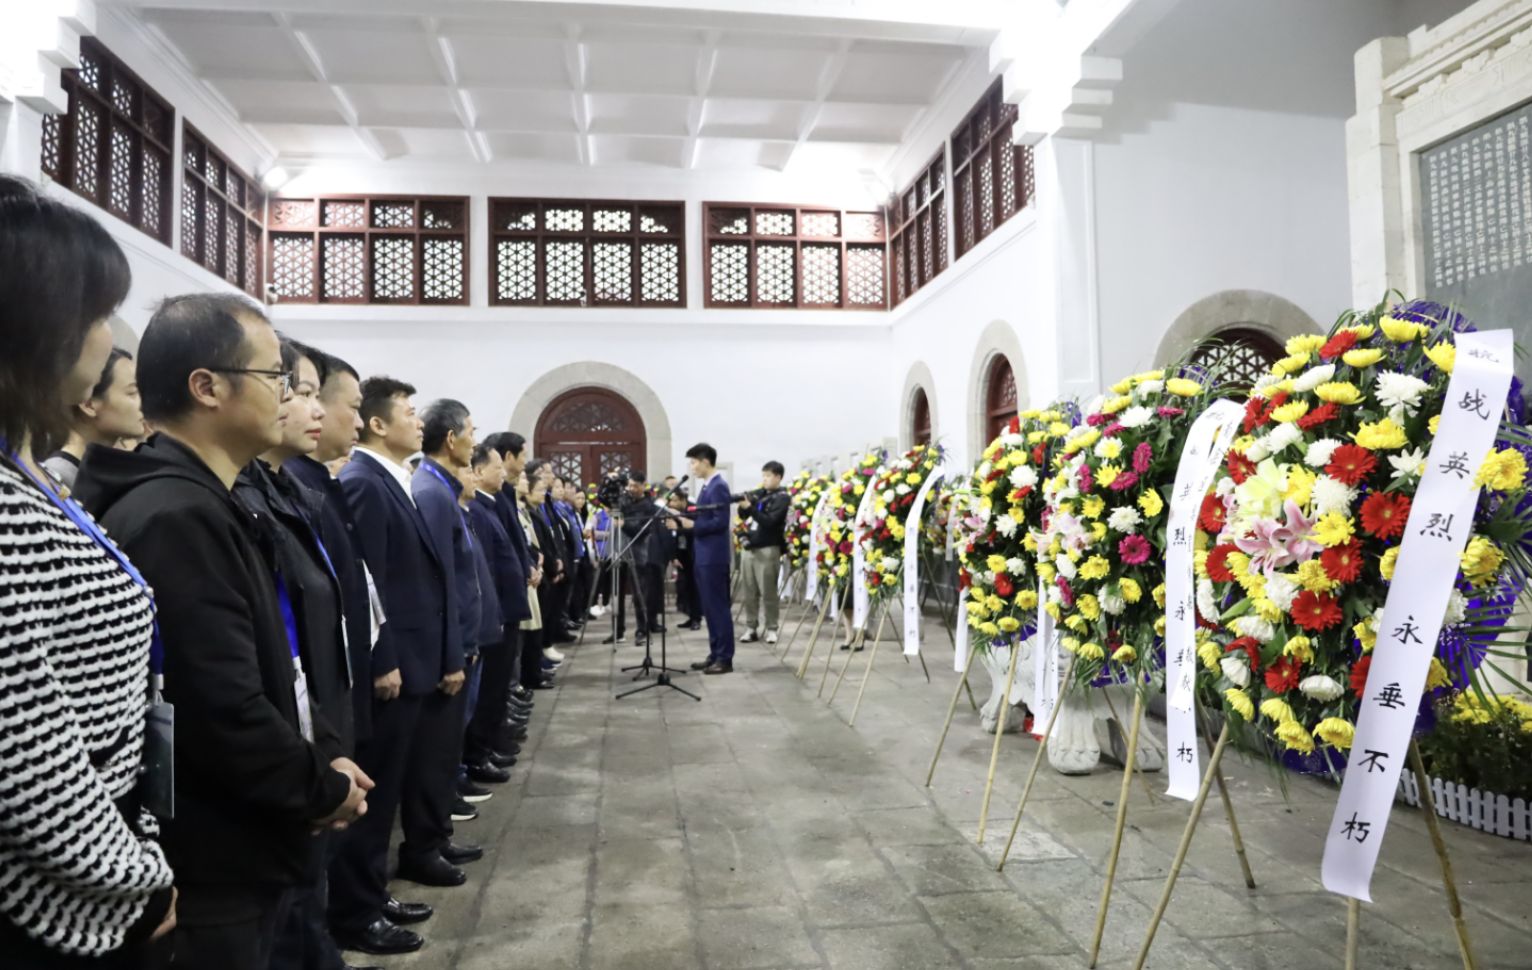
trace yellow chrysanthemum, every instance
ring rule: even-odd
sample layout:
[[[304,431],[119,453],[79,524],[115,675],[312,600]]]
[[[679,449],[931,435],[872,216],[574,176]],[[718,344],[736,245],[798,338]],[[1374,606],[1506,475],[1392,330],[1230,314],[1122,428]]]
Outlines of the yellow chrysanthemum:
[[[1112,655],[1112,660],[1117,663],[1126,665],[1134,663],[1137,658],[1136,650],[1132,645],[1124,644],[1114,651]]]
[[[1151,593],[1152,597],[1159,608],[1163,609],[1165,604],[1166,592],[1166,586],[1163,582],[1154,587]]]
[[[1120,394],[1108,400],[1100,408],[1101,413],[1110,415],[1115,414],[1123,410],[1131,404],[1132,400],[1131,396],[1124,394]]]
[[[1359,369],[1372,366],[1382,360],[1385,355],[1383,351],[1373,348],[1357,348],[1345,352],[1342,356],[1342,361],[1347,365]]]
[[[1426,355],[1438,369],[1449,375],[1453,372],[1455,363],[1456,349],[1454,344],[1446,341],[1441,341],[1425,349]]]
[[[1313,738],[1304,726],[1296,720],[1291,720],[1279,724],[1274,733],[1278,740],[1282,742],[1288,750],[1292,750],[1304,754],[1310,754],[1315,750],[1315,744]]]
[[[1194,397],[1202,391],[1202,385],[1196,381],[1180,377],[1172,378],[1165,382],[1165,390],[1174,395],[1184,397]]]
[[[1297,571],[1297,579],[1303,589],[1313,592],[1326,592],[1339,584],[1327,575],[1320,560],[1316,558],[1301,564]]]
[[[1385,418],[1375,422],[1363,422],[1359,430],[1352,435],[1354,441],[1359,445],[1370,450],[1389,450],[1402,448],[1409,442],[1404,429],[1389,418]]]
[[[1110,463],[1102,465],[1096,472],[1095,477],[1096,483],[1100,486],[1105,487],[1109,486],[1121,475],[1121,470],[1117,465]]]
[[[1125,602],[1131,604],[1139,602],[1142,596],[1142,589],[1139,583],[1131,577],[1124,577],[1119,582],[1119,593]]]
[[[1351,722],[1339,717],[1329,717],[1322,720],[1315,726],[1314,733],[1320,740],[1339,750],[1345,750],[1350,748],[1355,734],[1355,728]]]
[[[1509,491],[1521,487],[1527,475],[1527,462],[1522,453],[1514,449],[1492,450],[1482,463],[1475,480],[1476,484],[1498,491]]]
[[[1107,533],[1107,527],[1105,523],[1098,521],[1091,523],[1091,529],[1094,540],[1098,542],[1106,538]]]
[[[1020,591],[1016,594],[1013,601],[1015,606],[1024,610],[1032,610],[1036,608],[1038,603],[1038,596],[1035,590],[1028,589]]]
[[[1428,422],[1428,430],[1431,436],[1433,437],[1437,434],[1441,418],[1441,414],[1436,414],[1431,417]]]
[[[1286,641],[1283,647],[1283,655],[1294,658],[1304,663],[1310,663],[1314,658],[1311,638],[1300,635],[1291,637]]]
[[[1285,346],[1285,352],[1290,355],[1310,355],[1324,345],[1326,338],[1319,334],[1303,334],[1287,339]]]
[[[1052,563],[1046,562],[1039,562],[1036,567],[1039,579],[1046,583],[1051,583],[1056,576],[1056,570]]]
[[[1081,641],[1077,638],[1071,637],[1061,637],[1060,642],[1061,646],[1068,652],[1072,654],[1077,654],[1081,645]]]
[[[1300,464],[1294,464],[1288,468],[1287,486],[1285,490],[1284,497],[1294,502],[1301,508],[1306,508],[1309,504],[1314,484],[1318,477],[1317,473]]]
[[[1505,555],[1491,539],[1476,534],[1470,540],[1460,559],[1462,570],[1466,578],[1474,585],[1484,585],[1495,577],[1505,560]]]
[[[1308,402],[1300,399],[1289,402],[1271,411],[1271,419],[1278,423],[1291,423],[1296,421],[1307,413],[1309,409]]]
[[[1163,509],[1163,501],[1155,489],[1148,489],[1139,496],[1138,503],[1146,518],[1152,518],[1158,515]]]
[[[1204,640],[1197,645],[1197,654],[1209,671],[1216,673],[1220,670],[1220,662],[1223,652],[1215,642]]]
[[[1344,381],[1331,381],[1320,384],[1314,389],[1314,394],[1324,402],[1345,405],[1357,404],[1362,398],[1362,393],[1354,384]]]
[[[985,561],[986,568],[996,573],[1004,573],[1007,568],[1007,560],[1005,556],[998,554],[990,554]]]
[[[1420,338],[1427,330],[1422,324],[1390,317],[1385,317],[1380,322],[1379,326],[1386,337],[1395,343],[1407,343]]]
[[[1081,643],[1078,654],[1082,659],[1089,660],[1100,660],[1105,657],[1105,653],[1101,646],[1093,642]]]
[[[1280,377],[1292,373],[1296,373],[1308,363],[1311,355],[1307,353],[1289,355],[1277,361],[1272,367],[1272,373]]]
[[[1261,703],[1259,709],[1262,715],[1279,724],[1294,719],[1293,711],[1287,703],[1278,697],[1271,697]]]
[[[990,637],[997,637],[1000,633],[1000,628],[993,622],[986,622],[979,624],[978,628],[981,632]]]
[[[1340,512],[1331,512],[1322,516],[1314,523],[1313,538],[1325,547],[1331,548],[1346,544],[1354,533],[1354,523],[1350,517]]]
[[[921,474],[917,472],[911,472],[905,476],[905,482],[911,486],[920,485],[923,481]]]
[[[1122,444],[1120,440],[1116,438],[1110,438],[1102,441],[1095,450],[1102,458],[1110,460],[1116,459],[1121,455],[1122,449]]]
[[[1104,510],[1105,502],[1103,498],[1099,496],[1091,496],[1082,501],[1081,506],[1081,513],[1085,518],[1094,519],[1099,518]]]
[[[1375,625],[1370,617],[1353,624],[1352,631],[1360,643],[1364,653],[1370,652],[1376,644],[1377,634]]]
[[[1061,618],[1061,609],[1059,604],[1049,601],[1042,606],[1057,623]]]
[[[1379,559],[1379,570],[1382,577],[1386,580],[1392,580],[1398,559],[1400,547],[1396,546],[1389,548]]]
[[[1089,580],[1100,580],[1109,574],[1111,570],[1110,561],[1099,555],[1093,555],[1078,570],[1080,577]]]
[[[1031,553],[1036,553],[1038,549],[1038,543],[1035,534],[1029,532],[1023,537],[1022,544],[1024,549]]]
[[[1195,575],[1201,578],[1208,578],[1206,563],[1208,558],[1208,551],[1204,548],[1199,547],[1194,553],[1193,559],[1194,571]],[[1206,533],[1199,532],[1199,539],[1204,537]]]
[[[1014,617],[1007,616],[1002,618],[998,621],[998,625],[1001,631],[1007,633],[1012,633],[1020,628],[1020,622]]]
[[[1090,621],[1098,620],[1101,615],[1099,602],[1095,596],[1090,594],[1080,595],[1076,602],[1076,607],[1081,615]]]
[[[1438,658],[1433,656],[1430,661],[1426,685],[1427,689],[1437,689],[1450,686],[1451,680],[1445,667]]]
[[[1154,631],[1156,636],[1163,637],[1165,634],[1167,626],[1166,619],[1162,614],[1156,620],[1154,624]]]
[[[1252,599],[1252,607],[1261,618],[1271,623],[1277,623],[1285,616],[1284,611],[1269,598],[1263,595]]]
[[[1085,619],[1077,613],[1072,613],[1064,620],[1064,624],[1070,629],[1076,632],[1084,633],[1088,628],[1089,625]]]
[[[1249,696],[1240,689],[1231,688],[1225,690],[1224,697],[1230,708],[1240,715],[1246,721],[1252,720],[1255,713],[1254,706]]]

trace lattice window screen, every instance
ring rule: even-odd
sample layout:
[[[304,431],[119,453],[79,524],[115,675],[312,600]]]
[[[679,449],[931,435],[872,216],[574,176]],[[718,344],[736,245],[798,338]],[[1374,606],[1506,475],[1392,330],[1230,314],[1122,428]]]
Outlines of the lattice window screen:
[[[710,269],[711,275],[710,302],[717,304],[747,304],[751,302],[749,276],[750,248],[748,244],[730,243],[713,243],[710,247]]]
[[[190,258],[252,295],[261,296],[260,247],[247,245],[252,232],[259,238],[262,197],[255,183],[225,159],[190,124],[183,126],[183,190],[181,201],[182,250]]]
[[[803,304],[839,306],[841,291],[841,246],[835,245],[805,244],[802,249],[802,270]]]
[[[322,238],[322,277],[323,297],[326,301],[341,302],[365,302],[367,298],[366,262],[367,244],[365,235],[327,235]]]
[[[883,274],[887,256],[885,220],[882,213],[775,205],[758,207],[728,203],[706,203],[703,221],[708,233],[705,289],[707,306],[787,308],[887,308]],[[856,258],[864,276],[870,267],[869,254],[877,258],[877,282],[872,289],[861,279],[861,299],[851,300],[849,275],[853,248],[858,250]],[[876,299],[868,297],[875,288]]]
[[[491,256],[495,270],[489,299],[492,305],[520,304],[622,306],[684,306],[684,206],[680,203],[585,202],[568,200],[490,198]]]
[[[287,300],[312,302],[316,295],[314,290],[315,252],[316,243],[313,234],[273,233],[271,237],[270,280],[278,297]]]
[[[894,305],[901,303],[931,281],[947,265],[943,250],[947,234],[946,220],[946,158],[944,152],[939,152],[917,175],[889,210],[890,231],[893,241],[890,252],[893,257],[891,295]]]
[[[422,261],[423,275],[422,284],[424,303],[457,303],[466,300],[465,257],[465,242],[460,239],[423,237],[422,242],[423,250]]]
[[[633,248],[631,243],[624,241],[597,241],[592,244],[593,294],[596,303],[632,303]]]
[[[373,302],[414,302],[416,294],[415,277],[416,248],[415,237],[406,236],[376,235],[371,238],[371,289]]]
[[[846,252],[847,279],[846,306],[882,308],[887,305],[885,275],[886,257],[884,248],[880,246],[862,245],[848,245]]]
[[[998,78],[953,134],[952,143],[955,185],[958,190],[956,253],[961,256],[1010,218],[1027,206],[1032,196],[1031,149],[1011,143],[1018,110],[1002,101],[1000,82]]]
[[[797,295],[795,257],[795,245],[785,244],[758,243],[755,252],[755,298],[757,303],[782,305],[794,303]]]
[[[679,244],[667,242],[646,242],[641,244],[641,300],[646,303],[657,304],[675,304],[681,302],[681,249]]]
[[[501,239],[496,242],[496,287],[494,303],[535,303],[537,299],[537,260],[536,243],[530,240]]]
[[[544,261],[545,301],[553,303],[570,303],[583,304],[586,299],[586,245],[585,241],[551,240],[546,243],[544,251]]]

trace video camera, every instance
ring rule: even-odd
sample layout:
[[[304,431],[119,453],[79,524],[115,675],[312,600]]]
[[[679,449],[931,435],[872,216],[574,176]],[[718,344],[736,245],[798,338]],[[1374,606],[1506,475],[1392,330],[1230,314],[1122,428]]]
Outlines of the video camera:
[[[596,501],[605,508],[615,510],[621,503],[626,489],[626,476],[619,473],[610,473],[600,484],[597,490]]]

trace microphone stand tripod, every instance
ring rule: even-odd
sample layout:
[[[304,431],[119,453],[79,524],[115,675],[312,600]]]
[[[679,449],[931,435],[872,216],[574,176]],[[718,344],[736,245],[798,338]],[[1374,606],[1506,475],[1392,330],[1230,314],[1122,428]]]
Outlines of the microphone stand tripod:
[[[654,516],[645,524],[628,544],[628,548],[624,551],[628,557],[627,562],[632,577],[637,610],[641,609],[648,619],[657,618],[659,623],[661,647],[659,664],[654,664],[652,650],[653,635],[646,636],[644,660],[639,664],[621,668],[621,672],[638,671],[632,679],[636,681],[654,672],[656,677],[653,682],[615,694],[615,700],[658,687],[667,687],[700,702],[701,697],[679,686],[672,681],[671,674],[685,675],[686,671],[668,667],[667,639],[668,627],[665,621],[665,597],[662,585],[657,613],[651,615],[644,600],[631,552],[632,546],[644,538],[646,533],[657,521],[669,515],[668,511]]]

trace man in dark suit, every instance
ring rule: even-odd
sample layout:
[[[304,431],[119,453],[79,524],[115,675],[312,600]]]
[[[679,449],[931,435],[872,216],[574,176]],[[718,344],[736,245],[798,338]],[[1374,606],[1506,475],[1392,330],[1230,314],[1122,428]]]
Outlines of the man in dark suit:
[[[717,450],[705,443],[699,443],[686,452],[692,479],[704,482],[698,500],[699,511],[693,528],[695,565],[698,588],[709,635],[709,654],[708,659],[691,665],[709,675],[731,673],[735,646],[730,596],[731,535],[730,522],[730,487],[716,470]]]
[[[144,411],[159,431],[134,453],[92,445],[77,481],[76,497],[99,520],[156,590],[157,629],[164,653],[164,695],[176,708],[175,818],[164,823],[161,840],[179,890],[173,960],[178,965],[236,970],[265,970],[294,887],[311,881],[323,860],[311,830],[357,819],[372,781],[346,757],[334,728],[307,701],[307,680],[282,612],[292,604],[279,581],[273,541],[231,495],[237,476],[258,455],[282,443],[281,407],[291,396],[290,373],[284,368],[276,334],[257,306],[241,296],[198,294],[168,299],[155,313],[140,343],[139,375]]]
[[[448,783],[442,779],[442,753],[452,744],[451,698],[462,688],[464,663],[449,564],[442,559],[412,497],[406,461],[421,445],[421,424],[409,399],[415,389],[404,382],[378,376],[362,383],[360,442],[339,478],[356,526],[357,543],[376,586],[385,617],[370,659],[374,693],[371,739],[359,748],[358,759],[376,778],[375,808],[353,832],[332,867],[330,915],[335,938],[345,948],[384,954],[417,951],[423,942],[419,935],[398,925],[388,912],[387,847],[397,809],[402,819],[404,835],[399,873],[405,879],[456,870],[439,855],[450,834]]]
[[[505,485],[496,497],[496,510],[522,564],[528,590],[527,598],[516,599],[516,610],[525,620],[531,617],[530,595],[544,580],[544,569],[531,546],[522,524],[518,507],[517,483],[524,472],[529,456],[524,436],[515,432],[499,432],[486,440],[501,455],[505,472]],[[513,714],[529,715],[534,699],[531,687],[540,681],[542,652],[541,631],[517,631],[520,649],[517,677],[510,692]],[[525,740],[526,731],[524,723],[511,725],[508,740]]]
[[[520,621],[530,618],[525,565],[500,515],[498,497],[504,489],[505,463],[499,453],[487,442],[476,447],[472,460],[478,487],[469,508],[470,525],[480,549],[484,552],[500,609],[501,641],[497,646],[481,645],[483,660],[479,698],[465,735],[465,759],[470,765],[488,763],[506,769],[515,763],[516,747],[505,738],[511,688],[516,679],[520,660]]]

